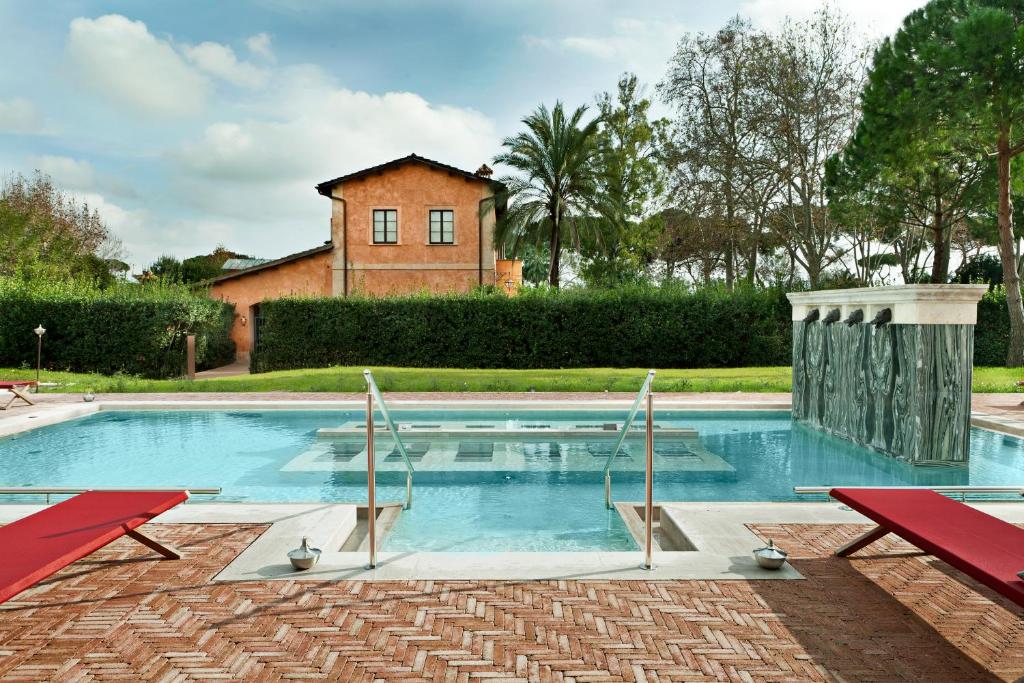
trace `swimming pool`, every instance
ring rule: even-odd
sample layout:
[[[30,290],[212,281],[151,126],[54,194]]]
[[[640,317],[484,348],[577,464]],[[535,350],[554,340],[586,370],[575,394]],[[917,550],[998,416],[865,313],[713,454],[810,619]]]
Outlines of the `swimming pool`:
[[[624,411],[392,410],[415,459],[414,508],[402,513],[384,544],[384,550],[633,550],[635,545],[617,513],[604,508],[603,469],[614,434],[606,425],[622,422]],[[276,502],[366,502],[365,441],[358,431],[365,417],[361,411],[107,411],[0,440],[0,486],[220,486],[223,501]],[[661,410],[655,412],[655,499],[670,501],[790,501],[793,486],[851,485],[1024,485],[1024,441],[986,430],[972,430],[970,467],[918,468],[791,423],[789,412],[704,412]],[[643,438],[629,440],[613,468],[613,499],[637,501],[643,498]],[[405,470],[388,435],[377,436],[378,502],[404,500]]]

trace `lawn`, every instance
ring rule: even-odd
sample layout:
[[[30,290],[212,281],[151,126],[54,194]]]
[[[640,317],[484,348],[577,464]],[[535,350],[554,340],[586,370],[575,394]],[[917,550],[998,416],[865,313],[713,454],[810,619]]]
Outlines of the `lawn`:
[[[395,392],[604,392],[630,392],[638,390],[646,369],[605,368],[549,370],[452,369],[382,367],[372,369],[381,390]],[[109,376],[43,371],[42,380],[59,385],[43,391],[83,392],[89,389],[97,393],[160,392],[253,392],[276,391],[315,392],[365,392],[361,367],[334,367],[321,369],[295,370],[193,381],[179,380],[149,380],[128,376]],[[658,392],[790,392],[790,367],[764,367],[759,368],[684,369],[659,369],[654,386]],[[1016,391],[1014,382],[1024,377],[1024,370],[993,367],[978,367],[974,374],[974,392],[1003,393]],[[0,379],[34,379],[36,371],[27,369],[0,369]]]

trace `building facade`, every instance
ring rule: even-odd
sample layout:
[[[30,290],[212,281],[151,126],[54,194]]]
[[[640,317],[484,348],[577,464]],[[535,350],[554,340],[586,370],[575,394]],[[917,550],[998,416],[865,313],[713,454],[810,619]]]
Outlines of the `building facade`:
[[[215,278],[210,283],[211,296],[236,304],[236,319],[232,333],[239,355],[245,357],[254,346],[259,303],[280,297],[302,295],[333,296],[382,296],[420,292],[466,292],[481,285],[495,285],[511,293],[521,284],[521,267],[517,270],[514,262],[497,260],[494,242],[494,227],[503,207],[499,204],[502,184],[492,179],[486,165],[474,173],[412,155],[320,183],[315,189],[331,201],[331,239],[322,246]]]

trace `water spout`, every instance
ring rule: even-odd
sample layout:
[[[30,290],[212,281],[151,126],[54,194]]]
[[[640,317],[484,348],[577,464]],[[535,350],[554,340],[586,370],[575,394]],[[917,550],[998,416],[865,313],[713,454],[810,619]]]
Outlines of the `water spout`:
[[[853,326],[863,321],[864,317],[863,309],[856,309],[850,314],[844,322],[848,326]]]
[[[872,320],[871,324],[877,328],[892,321],[892,312],[891,308],[885,308],[880,310]]]
[[[803,319],[803,323],[810,323],[818,320],[820,316],[820,309],[815,308],[808,313]]]
[[[822,321],[824,325],[829,325],[838,321],[841,316],[841,312],[839,308],[835,308],[830,311]]]

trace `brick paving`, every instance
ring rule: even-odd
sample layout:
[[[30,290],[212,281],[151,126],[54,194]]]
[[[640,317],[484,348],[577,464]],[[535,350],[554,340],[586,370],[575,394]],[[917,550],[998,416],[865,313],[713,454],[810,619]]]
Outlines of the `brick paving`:
[[[124,539],[62,571],[57,577],[0,607],[0,680],[178,680],[525,681],[962,681],[1013,680],[1024,674],[1024,612],[932,558],[921,556],[897,539],[882,541],[863,559],[848,561],[829,556],[834,547],[864,530],[857,526],[796,525],[755,527],[790,551],[806,581],[315,582],[210,583],[214,574],[263,531],[261,525],[150,525],[151,532],[186,551],[181,561],[152,560],[142,547]]]

